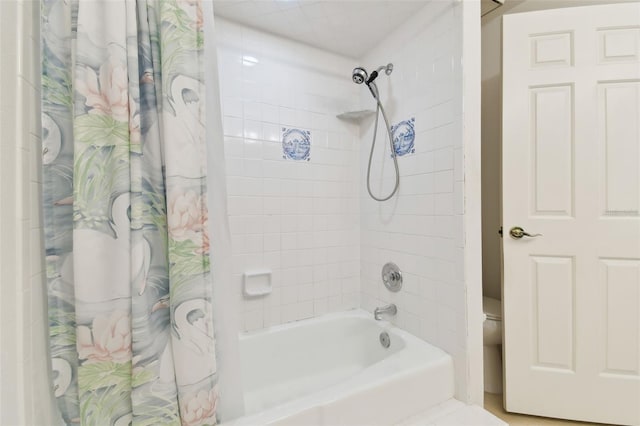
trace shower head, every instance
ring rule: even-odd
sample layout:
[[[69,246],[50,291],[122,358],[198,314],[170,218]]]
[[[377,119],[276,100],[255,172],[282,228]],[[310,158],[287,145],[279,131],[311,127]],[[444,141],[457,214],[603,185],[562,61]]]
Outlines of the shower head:
[[[369,75],[366,70],[362,67],[357,67],[353,69],[352,76],[352,80],[357,84],[367,83],[365,84],[370,86],[378,76],[380,72],[384,70],[386,75],[390,75],[393,70],[393,63],[388,63],[390,64],[380,66]]]
[[[357,84],[361,84],[367,81],[368,77],[369,77],[367,72],[364,68],[360,67],[357,67],[353,70],[352,75],[352,80]]]
[[[357,67],[353,69],[352,75],[352,79],[356,84],[360,84],[364,83],[369,89],[374,98],[378,101],[378,89],[375,83],[375,79],[378,77],[380,72],[384,70],[386,75],[390,75],[393,70],[393,63],[388,63],[390,64],[380,66],[369,75],[366,70],[362,67]]]

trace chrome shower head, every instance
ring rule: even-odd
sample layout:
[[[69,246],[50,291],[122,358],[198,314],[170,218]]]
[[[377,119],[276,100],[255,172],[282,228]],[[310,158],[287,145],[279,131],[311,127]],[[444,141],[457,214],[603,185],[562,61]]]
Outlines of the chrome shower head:
[[[384,71],[386,75],[390,75],[393,70],[393,63],[388,63],[387,65],[383,65],[379,67],[370,74],[362,67],[357,67],[353,69],[352,75],[352,79],[356,84],[360,84],[364,83],[369,89],[373,96],[377,101],[378,97],[378,89],[375,83],[376,78],[378,77],[380,72]]]
[[[352,80],[357,84],[361,84],[367,81],[368,77],[369,77],[367,72],[364,68],[360,67],[355,67],[352,73]]]
[[[370,86],[378,76],[380,72],[384,70],[386,75],[390,75],[393,70],[393,63],[388,63],[390,64],[380,66],[369,75],[366,70],[362,67],[357,67],[353,69],[352,76],[352,80],[357,84],[367,83],[365,84]]]

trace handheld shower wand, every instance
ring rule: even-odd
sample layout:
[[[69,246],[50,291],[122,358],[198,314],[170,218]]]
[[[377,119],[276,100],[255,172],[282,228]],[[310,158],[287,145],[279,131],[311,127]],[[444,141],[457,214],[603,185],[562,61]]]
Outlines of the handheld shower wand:
[[[380,66],[369,75],[364,68],[360,67],[355,68],[352,73],[352,80],[357,84],[365,83],[375,99],[377,104],[376,115],[373,138],[369,159],[367,173],[367,189],[369,194],[374,200],[382,202],[388,200],[394,196],[398,190],[400,181],[399,169],[393,143],[393,138],[390,124],[383,106],[380,100],[379,93],[375,80],[383,69],[386,75],[390,75],[393,70],[393,64],[389,64]],[[395,170],[395,186],[391,193],[385,197],[376,197],[371,190],[370,180],[372,160],[376,142],[379,117],[381,112],[385,123]]]

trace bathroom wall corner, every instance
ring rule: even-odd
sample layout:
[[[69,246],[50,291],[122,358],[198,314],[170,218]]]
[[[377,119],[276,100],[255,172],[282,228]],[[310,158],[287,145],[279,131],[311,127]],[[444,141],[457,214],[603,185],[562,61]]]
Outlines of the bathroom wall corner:
[[[463,402],[483,406],[483,357],[482,326],[483,322],[482,299],[482,244],[481,177],[481,36],[480,3],[475,1],[464,1],[462,5],[462,65],[463,113],[464,193],[464,240],[465,256],[464,267],[466,306],[466,350],[467,356],[466,395],[460,395]]]

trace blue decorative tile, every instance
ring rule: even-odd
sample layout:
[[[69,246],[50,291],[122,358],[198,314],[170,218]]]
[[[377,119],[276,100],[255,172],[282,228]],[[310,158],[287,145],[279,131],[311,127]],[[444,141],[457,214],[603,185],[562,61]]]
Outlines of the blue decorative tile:
[[[283,159],[290,159],[298,161],[310,161],[311,137],[311,131],[294,128],[290,128],[282,127],[282,137]]]
[[[410,153],[415,153],[415,119],[413,116],[411,119],[402,121],[391,127],[391,133],[393,137],[393,142],[395,154],[398,156],[403,156]]]

